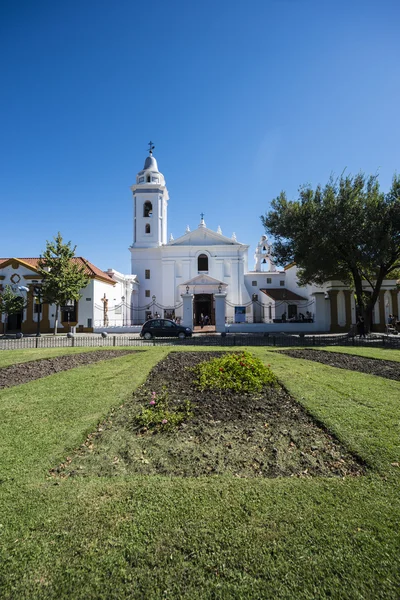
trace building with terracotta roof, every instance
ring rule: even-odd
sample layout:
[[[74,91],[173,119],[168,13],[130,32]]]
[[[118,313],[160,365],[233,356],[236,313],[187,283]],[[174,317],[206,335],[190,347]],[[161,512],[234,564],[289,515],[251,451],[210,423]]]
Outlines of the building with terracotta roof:
[[[74,328],[78,331],[87,332],[93,331],[96,325],[100,327],[112,321],[115,326],[123,326],[126,321],[131,320],[131,315],[126,307],[136,305],[138,284],[135,276],[126,276],[114,270],[103,271],[83,257],[74,257],[72,260],[84,268],[84,272],[89,278],[89,283],[81,292],[82,296],[80,300],[63,309],[59,315],[58,332],[67,332]],[[43,280],[37,270],[39,258],[0,258],[0,293],[7,285],[24,298],[24,309],[19,313],[8,316],[7,330],[12,332],[19,331],[28,334],[37,332],[39,319],[39,331],[43,333],[53,331],[55,315],[55,306],[39,303],[40,297],[37,293],[37,289]],[[4,331],[5,314],[0,328]]]

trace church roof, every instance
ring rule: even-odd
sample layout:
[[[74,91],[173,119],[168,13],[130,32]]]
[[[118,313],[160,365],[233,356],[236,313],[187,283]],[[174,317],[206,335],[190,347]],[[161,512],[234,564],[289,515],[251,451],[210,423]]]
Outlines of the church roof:
[[[78,264],[84,268],[84,272],[88,277],[101,280],[110,283],[114,283],[110,274],[100,269],[91,263],[86,259],[82,257],[74,257],[71,261]],[[35,271],[38,269],[38,263],[40,259],[36,257],[26,258],[12,258],[0,258],[0,270],[15,261]]]
[[[247,249],[249,247],[239,242],[235,239],[229,238],[217,232],[211,230],[204,226],[199,226],[196,230],[190,231],[168,243],[169,246],[176,245],[188,246],[192,245],[201,246],[225,245],[236,246],[240,246]]]
[[[304,301],[307,299],[283,287],[279,288],[274,288],[260,289],[260,291],[267,295],[272,299],[276,301]]]
[[[156,159],[152,155],[148,155],[150,156],[146,157],[144,165],[144,170],[150,170],[159,172],[158,171],[158,167]]]

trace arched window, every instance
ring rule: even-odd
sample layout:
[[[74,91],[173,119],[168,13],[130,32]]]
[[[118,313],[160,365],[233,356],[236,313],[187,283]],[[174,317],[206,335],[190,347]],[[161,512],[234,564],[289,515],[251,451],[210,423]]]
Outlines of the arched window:
[[[151,231],[150,224],[146,224],[145,227],[145,232],[146,234],[150,234]]]
[[[152,204],[150,201],[146,201],[144,204],[143,211],[143,216],[146,217],[151,217],[152,215]]]
[[[200,254],[198,257],[198,271],[208,271],[208,256],[204,254]]]
[[[147,175],[147,182],[150,183],[151,181],[151,176],[149,175]]]

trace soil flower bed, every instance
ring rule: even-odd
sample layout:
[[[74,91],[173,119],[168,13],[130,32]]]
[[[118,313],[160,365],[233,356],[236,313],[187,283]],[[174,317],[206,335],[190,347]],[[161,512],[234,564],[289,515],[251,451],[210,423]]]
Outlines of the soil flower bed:
[[[239,477],[322,476],[357,476],[366,471],[364,467],[338,440],[318,426],[299,404],[279,385],[271,371],[268,380],[256,391],[237,391],[224,386],[210,387],[200,382],[199,372],[193,367],[223,356],[227,353],[205,352],[172,352],[153,369],[145,384],[138,389],[130,400],[111,414],[65,463],[52,470],[52,476],[83,476],[87,475],[110,476],[134,474],[180,476],[226,475]],[[242,362],[251,373],[252,360],[239,353],[238,368]],[[152,420],[156,406],[159,412],[157,418]],[[179,416],[173,424],[169,414]],[[215,372],[222,367],[212,366]]]
[[[281,350],[281,353],[294,358],[304,359],[313,361],[335,367],[364,373],[395,380],[400,381],[400,362],[376,359],[341,353],[337,353],[320,350],[306,349]]]
[[[60,372],[78,367],[95,363],[99,361],[108,360],[132,353],[132,350],[99,350],[60,356],[52,358],[35,360],[0,368],[0,389],[22,384]]]

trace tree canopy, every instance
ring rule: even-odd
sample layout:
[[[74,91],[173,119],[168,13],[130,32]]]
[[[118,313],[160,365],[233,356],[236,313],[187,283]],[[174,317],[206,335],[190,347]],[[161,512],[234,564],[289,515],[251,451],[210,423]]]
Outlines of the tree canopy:
[[[382,193],[377,176],[366,177],[362,172],[355,176],[343,175],[337,179],[331,178],[324,187],[319,185],[314,189],[308,185],[300,187],[298,200],[288,200],[284,191],[271,203],[272,210],[261,217],[264,227],[275,239],[273,247],[274,255],[278,264],[296,263],[299,268],[299,284],[315,283],[320,284],[330,280],[339,280],[354,287],[359,312],[370,318],[383,281],[400,268],[400,176],[394,175],[389,193]],[[373,291],[367,298],[363,290],[363,281],[367,281]]]
[[[55,334],[57,330],[59,308],[71,301],[77,301],[81,298],[80,290],[87,286],[89,279],[83,267],[74,261],[76,246],[72,247],[70,242],[64,243],[60,231],[53,241],[46,241],[46,250],[40,258],[38,265],[38,270],[42,277],[42,293],[44,301],[56,305],[56,310],[54,332]]]

